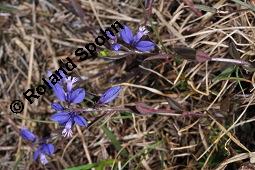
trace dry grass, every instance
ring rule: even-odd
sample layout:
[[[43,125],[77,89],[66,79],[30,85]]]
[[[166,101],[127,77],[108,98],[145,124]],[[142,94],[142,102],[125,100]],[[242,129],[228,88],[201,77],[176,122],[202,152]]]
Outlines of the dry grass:
[[[248,61],[255,60],[255,12],[230,0],[209,1],[197,0],[196,3],[216,8],[217,13],[203,11],[200,17],[196,16],[182,0],[158,0],[154,2],[151,15],[146,23],[154,30],[148,35],[159,46],[160,56],[166,58],[149,60],[141,63],[139,57],[147,57],[139,54],[128,55],[118,61],[99,58],[78,63],[78,68],[71,74],[81,76],[83,80],[80,86],[85,88],[88,92],[98,95],[111,85],[122,84],[124,89],[119,98],[112,105],[121,107],[132,108],[138,102],[142,102],[156,109],[173,110],[166,112],[150,115],[139,115],[135,111],[99,113],[86,115],[93,124],[87,129],[83,128],[75,128],[75,134],[71,140],[64,140],[58,136],[53,139],[57,151],[49,164],[44,166],[32,160],[32,150],[21,140],[16,129],[24,125],[39,135],[51,132],[54,137],[59,131],[59,126],[50,121],[49,117],[53,112],[50,107],[50,103],[54,100],[54,96],[50,94],[45,95],[31,105],[26,100],[24,111],[16,115],[10,112],[9,106],[12,100],[22,98],[22,93],[32,86],[39,84],[45,75],[47,70],[56,70],[66,57],[76,58],[73,51],[89,42],[93,42],[99,30],[117,21],[128,25],[135,30],[145,21],[145,10],[142,1],[65,0],[57,1],[38,0],[35,4],[28,1],[0,1],[0,104],[1,121],[0,126],[0,169],[60,169],[113,159],[116,169],[225,169],[254,169],[255,131],[254,115],[255,111],[255,72],[248,72],[240,66],[217,62],[198,63],[185,60],[173,55],[170,51],[177,46],[185,46],[201,50],[214,57],[227,58],[232,58],[229,52],[229,43],[234,42],[242,59]],[[119,151],[107,133],[110,129],[123,148]],[[254,7],[255,2],[251,0],[246,0]]]

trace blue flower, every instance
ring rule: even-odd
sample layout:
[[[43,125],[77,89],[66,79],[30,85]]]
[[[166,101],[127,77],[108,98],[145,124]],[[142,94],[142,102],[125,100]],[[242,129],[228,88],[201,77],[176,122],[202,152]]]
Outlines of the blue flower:
[[[52,103],[51,105],[52,109],[56,110],[57,111],[63,111],[65,109],[61,104],[57,103]]]
[[[73,77],[69,76],[69,77],[64,79],[65,83],[66,81],[67,87],[67,91],[70,92],[72,90],[73,84],[77,82],[79,79],[77,77]]]
[[[58,122],[60,125],[64,125],[65,127],[62,132],[62,135],[65,137],[72,137],[73,131],[72,133],[72,129],[71,131],[73,125],[76,124],[80,126],[86,126],[87,128],[88,124],[87,121],[81,116],[79,116],[76,112],[72,111],[68,112],[69,111],[62,111],[64,112],[59,112],[51,116],[51,120]]]
[[[34,153],[34,160],[36,160],[40,155],[40,160],[43,165],[44,163],[44,165],[48,163],[48,160],[46,159],[46,155],[50,156],[51,155],[54,153],[54,146],[52,144],[48,144],[44,142],[46,140],[44,139],[45,140],[40,139],[41,141],[38,147]],[[26,128],[21,128],[20,130],[20,134],[22,137],[22,138],[26,140],[34,143],[35,142],[37,137],[31,132]]]
[[[72,131],[72,126],[75,124],[82,126],[87,126],[88,124],[86,120],[81,116],[79,116],[77,112],[76,113],[74,109],[69,109],[62,106],[61,104],[57,103],[52,103],[52,108],[58,112],[51,116],[51,120],[58,122],[61,125],[65,126],[64,130],[63,128],[62,135],[65,137],[72,137],[73,132]],[[73,84],[79,79],[72,77],[67,77],[69,78],[64,78],[62,83],[57,83],[54,87],[53,89],[56,96],[60,101],[64,101],[71,105],[71,103],[76,104],[80,103],[84,100],[85,96],[85,91],[83,88],[73,89]],[[63,88],[62,85],[66,85],[66,92]]]
[[[34,143],[36,140],[36,135],[35,135],[26,128],[21,128],[20,130],[20,134],[22,138],[26,140]]]
[[[67,85],[67,92],[65,92],[61,85],[57,83],[54,87],[54,92],[57,98],[61,101],[65,101],[69,103],[73,103],[77,104],[82,102],[84,100],[85,96],[85,90],[83,88],[79,88],[75,90],[72,90],[72,88],[68,87],[68,83]]]
[[[134,47],[140,51],[144,52],[148,52],[154,50],[155,46],[155,44],[153,42],[149,41],[142,41],[141,38],[145,35],[147,35],[149,31],[143,26],[144,27],[139,27],[139,29],[136,35],[134,37],[131,29],[127,26],[125,24],[124,29],[121,30],[120,35],[123,41],[128,44]]]
[[[82,94],[85,98],[85,91],[80,89],[78,90],[72,91],[73,86],[79,79],[77,77],[73,77],[69,76],[67,77],[60,69],[59,73],[62,78],[59,82],[54,85],[49,81],[48,82],[52,88],[54,93],[59,100],[62,101],[66,101],[70,103],[77,102],[77,100],[73,101],[72,102],[73,98],[71,98],[76,96],[73,95],[77,95],[78,92],[83,93],[76,97],[83,97],[82,96]],[[48,70],[47,75],[49,78],[51,74],[52,75],[51,71],[49,71]],[[66,85],[66,86],[67,94],[62,87],[62,86]]]
[[[112,48],[114,51],[118,51],[121,47],[121,45],[117,43],[113,43],[115,44],[112,44]]]
[[[114,51],[118,51],[121,47],[121,45],[117,43],[117,38],[114,34],[114,36],[110,33],[108,32],[106,33],[109,38],[110,38],[109,42],[111,43],[111,47]]]
[[[110,102],[116,98],[119,94],[120,93],[122,88],[119,86],[116,86],[109,88],[100,98],[98,103],[102,104],[106,104]]]
[[[54,151],[55,150],[53,145],[51,144],[45,143],[41,143],[38,147],[34,153],[33,158],[35,160],[37,160],[38,157],[40,157],[40,162],[44,165],[48,163],[48,160],[46,159],[46,155],[50,156],[53,155]]]

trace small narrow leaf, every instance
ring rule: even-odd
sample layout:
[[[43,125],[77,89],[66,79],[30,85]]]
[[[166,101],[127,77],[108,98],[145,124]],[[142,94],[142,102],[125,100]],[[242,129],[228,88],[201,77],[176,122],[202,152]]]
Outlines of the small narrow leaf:
[[[136,107],[137,111],[138,111],[142,114],[152,114],[157,112],[157,110],[143,103],[136,103]]]
[[[231,0],[234,2],[240,4],[240,5],[248,8],[254,11],[255,11],[255,7],[251,4],[246,3],[240,0]]]
[[[110,160],[103,160],[97,163],[92,163],[84,165],[74,167],[70,168],[66,168],[65,170],[91,170],[93,168],[99,168],[97,167],[101,168],[101,167],[105,168],[113,165],[116,160],[108,159]]]
[[[128,158],[128,154],[127,150],[122,148],[121,144],[115,135],[116,134],[113,134],[111,130],[110,130],[104,125],[101,127],[105,134],[110,140],[114,147],[116,148],[119,153],[120,151],[120,156],[121,154],[124,158]]]
[[[234,42],[231,42],[229,45],[229,50],[228,51],[231,56],[235,59],[240,59],[241,58],[240,54],[237,50],[236,46]]]
[[[201,10],[204,11],[213,13],[217,13],[217,9],[215,8],[204,5],[195,5],[196,8]]]
[[[223,78],[229,77],[234,71],[235,70],[235,66],[230,66],[232,67],[229,67],[224,70],[216,77],[211,81],[214,82]]]
[[[196,50],[192,48],[186,47],[176,47],[173,49],[175,52],[175,53],[184,59],[189,60],[195,60],[196,58]]]
[[[168,109],[154,109],[153,107],[149,106],[144,103],[136,103],[136,104],[135,106],[137,111],[142,114],[145,115],[153,114],[166,113],[172,112],[172,110]]]
[[[183,107],[176,101],[173,99],[169,97],[168,99],[167,97],[167,101],[170,107],[171,108],[177,111],[178,112],[182,112],[183,111]]]
[[[187,5],[188,5],[192,12],[195,12],[193,13],[200,17],[201,15],[202,17],[202,14],[195,6],[192,0],[183,0],[183,2]]]

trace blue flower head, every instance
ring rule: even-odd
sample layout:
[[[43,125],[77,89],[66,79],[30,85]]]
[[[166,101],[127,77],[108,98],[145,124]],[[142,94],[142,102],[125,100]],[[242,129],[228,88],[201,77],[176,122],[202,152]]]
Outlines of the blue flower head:
[[[120,87],[122,86],[115,86],[110,88],[100,97],[100,98],[98,103],[101,104],[106,104],[110,102],[116,98],[119,94],[120,93],[122,88]]]
[[[47,165],[48,161],[46,158],[46,155],[50,156],[51,155],[54,153],[54,146],[51,144],[46,143],[45,140],[39,139],[41,140],[39,144],[39,145],[34,153],[34,160],[36,160],[40,155],[40,162],[45,165],[46,163]],[[26,128],[21,128],[20,130],[20,134],[22,138],[28,141],[33,142],[34,145],[37,137],[36,136]]]
[[[38,147],[34,153],[33,158],[35,160],[37,160],[38,157],[40,157],[40,162],[44,165],[48,163],[48,161],[46,157],[46,155],[50,156],[53,155],[54,151],[55,150],[53,145],[51,144],[45,143],[41,143]]]
[[[76,124],[80,126],[88,126],[88,124],[86,120],[81,116],[79,116],[77,112],[73,109],[69,109],[62,106],[62,105],[58,103],[54,103],[51,105],[53,109],[57,111],[57,113],[56,113],[51,116],[51,120],[52,120],[59,123],[59,124],[64,126],[64,128],[61,134],[65,137],[72,137],[73,131],[72,133],[72,128],[74,124]],[[69,104],[78,104],[82,102],[84,100],[85,96],[85,91],[83,88],[73,89],[73,83],[74,83],[79,79],[68,77],[69,78],[65,79],[66,85],[66,92],[60,84],[56,84],[54,88],[54,92],[56,96],[60,101],[64,101],[68,103]]]
[[[85,126],[87,127],[88,125],[87,121],[81,116],[79,116],[76,112],[72,111],[62,111],[64,112],[59,112],[54,114],[51,116],[51,120],[52,120],[59,123],[60,125],[64,125],[65,126],[62,132],[62,135],[65,137],[72,137],[73,132],[72,131],[72,127],[75,123],[76,124],[80,126]]]
[[[34,143],[36,140],[36,135],[35,135],[26,128],[21,128],[20,130],[20,134],[23,139]]]
[[[121,47],[121,45],[117,43],[117,38],[114,34],[113,36],[110,32],[108,32],[106,33],[109,38],[110,38],[109,42],[111,43],[111,47],[114,51],[118,51]]]
[[[139,29],[136,35],[134,35],[129,27],[125,25],[124,27],[125,28],[121,30],[120,35],[123,41],[133,47],[143,52],[147,52],[151,51],[155,49],[155,44],[153,42],[149,41],[144,41],[140,39],[145,35],[147,35],[149,31],[143,26],[144,27],[139,27]]]
[[[67,79],[67,89],[66,93],[65,91],[61,85],[59,83],[55,84],[53,90],[56,96],[60,101],[64,101],[68,103],[75,103],[73,104],[81,103],[85,97],[85,90],[83,88],[79,88],[75,90],[72,89],[73,84],[76,80],[69,78],[71,79]]]

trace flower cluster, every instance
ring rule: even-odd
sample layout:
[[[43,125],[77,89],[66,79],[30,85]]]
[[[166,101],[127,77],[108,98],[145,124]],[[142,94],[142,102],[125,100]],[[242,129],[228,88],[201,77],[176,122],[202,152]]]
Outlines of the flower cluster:
[[[120,37],[125,43],[131,47],[136,49],[142,52],[147,52],[152,51],[155,49],[155,45],[153,42],[145,40],[141,40],[143,36],[148,34],[150,32],[144,27],[146,26],[139,27],[138,32],[137,31],[136,35],[133,35],[132,31],[129,27],[125,25],[123,29],[120,32]],[[121,44],[117,43],[117,37],[112,35],[108,32],[108,37],[110,37],[110,41],[113,50],[117,51],[121,49]]]
[[[52,103],[52,109],[53,109],[58,113],[56,113],[51,116],[51,120],[58,122],[61,126],[65,126],[61,134],[65,137],[72,137],[73,131],[72,133],[72,128],[74,124],[76,124],[83,127],[87,127],[88,126],[88,122],[87,121],[84,117],[80,116],[78,112],[72,107],[70,107],[74,104],[78,104],[81,103],[84,99],[86,94],[84,89],[82,88],[73,89],[73,84],[77,82],[79,78],[71,77],[67,77],[69,78],[64,78],[61,84],[56,84],[54,88],[54,92],[57,98],[61,101],[66,103],[67,107],[65,107],[59,103]],[[101,97],[98,102],[100,104],[106,104],[110,102],[116,98],[120,92],[121,91],[121,87],[120,86],[116,86],[107,90]],[[66,85],[66,92],[63,87]]]
[[[78,82],[79,79],[75,77],[70,77],[72,76],[67,77],[64,73],[61,72],[61,76],[63,77],[60,81],[55,84],[49,83],[53,87],[53,91],[55,95],[60,102],[55,102],[51,104],[52,109],[53,109],[57,112],[49,118],[64,127],[62,131],[62,136],[69,138],[72,137],[73,133],[72,128],[75,124],[83,127],[87,127],[88,123],[86,119],[82,116],[80,114],[83,109],[80,109],[81,111],[78,111],[75,107],[76,104],[80,104],[84,100],[86,92],[83,88],[74,88],[74,84]],[[23,139],[30,142],[34,145],[38,141],[38,146],[34,153],[34,161],[40,156],[40,162],[45,165],[48,161],[47,162],[46,156],[51,156],[54,152],[54,145],[47,143],[45,139],[38,140],[37,135],[35,135],[26,128],[22,128],[20,131],[20,134]],[[98,108],[99,107],[108,103],[114,100],[120,93],[122,88],[119,86],[115,86],[110,88],[102,95],[97,103]]]
[[[38,145],[36,150],[35,151],[33,156],[34,160],[37,160],[39,156],[40,159],[40,162],[44,165],[48,163],[46,156],[52,156],[55,150],[54,146],[52,144],[45,142],[48,140],[44,139],[38,139],[38,137],[27,129],[28,128],[21,128],[20,130],[20,134],[23,139],[27,141],[32,143],[33,145],[33,147],[36,143],[36,141],[38,141]]]

